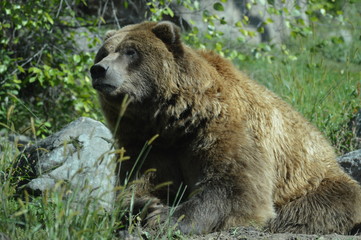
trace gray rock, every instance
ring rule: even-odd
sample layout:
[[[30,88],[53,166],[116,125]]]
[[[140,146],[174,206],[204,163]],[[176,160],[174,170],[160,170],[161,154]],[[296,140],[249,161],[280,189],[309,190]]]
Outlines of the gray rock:
[[[354,151],[346,154],[338,158],[338,160],[339,164],[343,167],[345,171],[361,184],[361,149]]]
[[[24,155],[17,164],[17,168],[20,176],[28,175],[31,180],[22,182],[23,187],[37,192],[41,192],[52,189],[57,186],[57,183],[63,183],[70,187],[69,192],[73,194],[76,199],[75,202],[82,203],[92,198],[99,199],[98,204],[108,210],[111,209],[114,198],[115,175],[114,171],[115,167],[115,157],[111,132],[101,123],[92,119],[82,117],[68,125],[58,132],[26,149]]]
[[[5,234],[1,232],[0,233],[0,240],[10,240],[10,237],[9,237]]]
[[[248,0],[240,1],[230,0],[222,4],[224,9],[223,11],[217,11],[212,7],[216,3],[221,2],[217,0],[201,0],[199,3],[201,11],[207,11],[210,15],[215,14],[221,19],[227,20],[227,24],[222,24],[217,21],[214,24],[216,28],[224,33],[224,37],[234,39],[240,38],[244,39],[246,43],[254,44],[258,44],[262,42],[269,42],[273,44],[279,44],[285,41],[290,34],[290,30],[287,24],[297,19],[302,19],[307,27],[308,23],[308,18],[306,13],[307,7],[307,1],[303,0],[274,0],[272,4],[268,3],[268,1],[258,1],[256,2]],[[181,6],[175,7],[175,12],[188,22],[195,22],[200,31],[207,32],[209,27],[208,23],[203,21],[203,16],[197,12],[188,10]],[[244,22],[246,16],[249,20],[248,24],[244,25],[243,28],[248,31],[252,32],[256,35],[253,37],[246,36],[240,33],[239,28],[235,27],[238,22]],[[271,8],[283,14],[269,14]],[[290,13],[289,17],[282,9],[286,9]],[[264,31],[259,33],[258,28],[262,26]]]
[[[189,29],[193,21],[200,32],[206,32],[211,30],[213,24],[209,24],[203,20],[203,14],[214,15],[218,15],[218,20],[214,20],[214,27],[223,33],[225,39],[232,39],[243,38],[247,43],[256,44],[263,42],[268,42],[276,44],[280,44],[286,40],[290,34],[290,30],[287,24],[301,18],[307,27],[309,21],[306,12],[308,4],[306,0],[279,0],[269,1],[261,0],[257,1],[245,0],[241,1],[233,0],[224,1],[214,0],[201,0],[197,1],[198,9],[194,10],[190,10],[178,1],[170,1],[169,7],[174,11],[174,16],[163,15],[163,20],[171,20],[185,29]],[[120,26],[137,23],[144,20],[151,15],[149,9],[147,0],[132,0],[131,2],[124,0],[115,1],[110,4],[105,3],[99,0],[93,0],[87,10],[87,14],[98,14],[102,12],[102,16],[108,23],[112,22],[120,28]],[[242,22],[244,30],[253,32],[254,38],[240,33],[239,28],[235,27],[236,22]],[[218,11],[213,8],[216,3],[220,3],[224,6],[222,11]],[[227,24],[221,24],[220,19],[227,21]],[[258,28],[262,26],[264,31],[259,33]],[[129,3],[127,8],[124,8],[125,1]],[[249,19],[247,25],[244,21],[245,17]],[[269,14],[271,11],[274,11],[278,13]]]

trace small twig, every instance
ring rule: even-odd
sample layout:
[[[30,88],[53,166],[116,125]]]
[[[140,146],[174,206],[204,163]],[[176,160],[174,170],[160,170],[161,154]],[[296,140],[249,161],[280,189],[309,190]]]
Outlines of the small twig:
[[[22,64],[19,66],[23,67],[39,55],[41,55],[44,50],[48,45],[49,44],[44,44],[44,46],[36,53]],[[19,71],[18,67],[17,69],[16,69],[10,74],[12,75]]]
[[[116,9],[114,5],[114,2],[113,1],[111,2],[112,6],[112,10],[115,21],[117,25],[118,29],[122,28],[121,27],[118,20],[116,13]]]
[[[61,0],[59,6],[56,16],[56,18],[58,18],[61,10],[62,8],[63,0]]]
[[[71,25],[55,24],[54,25],[54,26],[62,28],[74,29],[91,27],[95,27],[95,25],[93,24],[88,24],[80,25],[80,24],[76,26]],[[118,18],[117,21],[111,20],[110,20],[105,23],[100,22],[98,23],[98,27],[103,26],[118,24],[119,23],[126,20],[125,18]]]
[[[52,46],[52,48],[53,48],[63,55],[64,56],[68,55],[63,51],[65,50],[63,50],[56,45],[55,44],[50,46]]]
[[[108,0],[107,0],[104,5],[103,10],[101,13],[101,18],[104,19],[104,17],[107,7],[108,4]],[[101,22],[99,20],[98,27],[102,26],[101,25]]]

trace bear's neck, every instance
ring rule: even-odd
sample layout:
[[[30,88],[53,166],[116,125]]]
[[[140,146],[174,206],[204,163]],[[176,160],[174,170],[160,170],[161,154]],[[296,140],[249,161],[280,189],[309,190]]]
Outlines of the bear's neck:
[[[119,143],[119,148],[128,145],[141,149],[146,141],[158,134],[158,138],[153,144],[161,148],[168,148],[171,146],[176,146],[181,147],[182,144],[190,139],[196,139],[200,129],[204,129],[208,122],[215,118],[219,110],[213,109],[208,109],[204,111],[195,111],[198,109],[197,104],[205,103],[207,101],[199,101],[197,102],[187,101],[178,95],[174,95],[168,100],[163,99],[149,100],[142,102],[131,102],[128,106],[123,116],[119,118],[121,109],[122,101],[111,102],[101,98],[101,103],[107,122],[115,137]]]

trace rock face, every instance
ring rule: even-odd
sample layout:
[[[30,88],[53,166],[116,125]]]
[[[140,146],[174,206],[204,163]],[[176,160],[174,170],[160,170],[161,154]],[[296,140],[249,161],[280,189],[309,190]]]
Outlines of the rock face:
[[[225,37],[235,39],[239,37],[243,39],[248,43],[257,44],[261,42],[269,42],[275,44],[280,44],[289,36],[290,32],[288,24],[295,21],[303,22],[307,27],[308,23],[308,17],[306,13],[307,7],[307,0],[287,0],[257,1],[245,0],[241,1],[231,0],[226,1],[212,0],[200,0],[192,5],[197,6],[197,10],[190,10],[178,1],[172,0],[169,5],[173,12],[172,16],[168,15],[163,15],[163,20],[170,20],[185,29],[189,29],[192,21],[201,32],[214,31],[213,25],[203,21],[203,16],[207,16],[218,15],[217,20],[214,19],[214,25],[216,29],[223,32]],[[146,16],[150,16],[149,5],[147,0],[132,0],[125,9],[124,5],[127,0],[121,0],[115,1],[109,5],[107,1],[95,0],[90,0],[87,7],[81,9],[87,14],[94,15],[100,12],[105,13],[101,16],[108,22],[114,22],[121,26],[138,23],[147,19]],[[242,25],[242,29],[252,32],[255,36],[250,38],[249,33],[245,34],[241,34],[237,25]],[[249,22],[244,22],[246,18]],[[228,22],[225,25],[223,21]]]
[[[290,30],[287,25],[296,19],[302,19],[305,25],[308,25],[308,18],[306,13],[307,7],[307,1],[303,0],[284,0],[266,1],[257,1],[257,3],[248,0],[242,1],[237,1],[233,0],[222,3],[223,7],[223,11],[218,11],[214,9],[215,4],[219,4],[220,1],[216,0],[199,1],[200,9],[210,15],[215,14],[221,19],[227,21],[227,24],[223,24],[215,22],[215,27],[224,33],[224,36],[232,39],[241,38],[247,43],[256,44],[263,42],[269,42],[273,44],[279,44],[285,41],[290,34]],[[177,16],[179,16],[187,22],[195,22],[200,31],[209,31],[208,23],[204,22],[202,14],[194,14],[182,6],[174,5],[174,10]],[[255,37],[250,37],[249,34],[241,34],[240,29],[234,26],[241,24],[242,23],[242,28],[253,33]],[[276,11],[283,14],[269,14],[273,11]],[[248,19],[248,23],[244,25],[244,18]],[[286,12],[292,13],[287,16]],[[174,21],[177,23],[181,21]]]
[[[115,176],[114,172],[115,166],[115,156],[113,152],[112,135],[110,131],[100,122],[87,118],[80,118],[65,127],[60,131],[26,149],[20,160],[16,165],[20,176],[24,176],[24,173],[32,179],[21,182],[22,187],[32,190],[36,192],[53,189],[59,181],[67,184],[76,197],[76,202],[81,202],[92,198],[99,199],[100,205],[106,209],[110,209],[114,198],[114,194]]]
[[[338,158],[338,161],[345,171],[361,184],[361,149],[354,151],[346,154]]]
[[[0,232],[0,240],[10,240],[10,238],[6,235],[4,233]]]

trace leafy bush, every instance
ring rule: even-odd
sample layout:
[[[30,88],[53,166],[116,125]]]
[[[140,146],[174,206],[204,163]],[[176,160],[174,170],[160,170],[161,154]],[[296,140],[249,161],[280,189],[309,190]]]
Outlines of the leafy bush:
[[[2,1],[0,7],[1,30],[0,51],[0,123],[6,123],[10,120],[16,130],[23,131],[30,127],[30,117],[34,118],[36,126],[44,126],[37,131],[37,135],[43,135],[58,129],[80,115],[98,118],[100,114],[98,108],[94,105],[95,91],[92,89],[88,75],[88,70],[93,61],[94,52],[80,50],[78,39],[89,37],[88,30],[82,33],[77,29],[82,25],[95,25],[95,19],[77,17],[74,10],[80,2],[75,0],[73,2],[56,0],[45,1],[37,0],[35,1]],[[87,41],[90,49],[98,43],[96,38]],[[7,118],[7,110],[12,109],[11,119]]]

